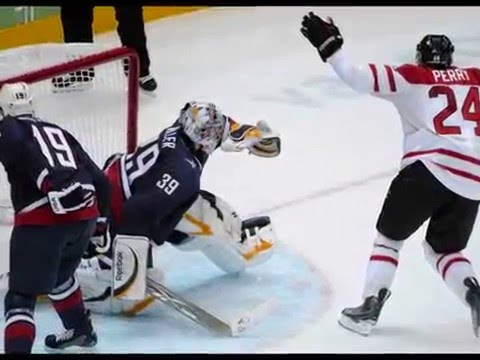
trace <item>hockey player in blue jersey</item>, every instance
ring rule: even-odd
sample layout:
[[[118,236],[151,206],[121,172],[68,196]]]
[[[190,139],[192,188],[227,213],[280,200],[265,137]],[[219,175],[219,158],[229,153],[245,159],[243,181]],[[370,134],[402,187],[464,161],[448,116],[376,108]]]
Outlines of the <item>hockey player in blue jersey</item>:
[[[84,260],[77,274],[80,281],[85,288],[84,294],[88,299],[88,305],[98,311],[112,311],[109,299],[102,295],[111,284],[111,251],[116,239],[135,242],[141,241],[159,246],[167,242],[182,250],[199,250],[223,270],[232,273],[240,272],[269,258],[274,247],[275,239],[270,219],[266,216],[241,220],[230,205],[220,198],[200,188],[200,180],[204,165],[214,150],[219,148],[224,151],[236,152],[244,150],[261,157],[274,157],[280,154],[280,137],[263,120],[254,125],[242,125],[220,112],[214,104],[202,102],[189,102],[181,110],[178,118],[173,125],[162,131],[160,135],[138,147],[134,153],[113,155],[107,162],[104,170],[108,177],[112,188],[111,205],[111,219],[105,219],[104,232],[95,234],[92,242],[96,247],[96,255]],[[149,251],[147,258],[149,276],[161,275],[161,269],[153,269]],[[121,311],[128,311],[129,306],[135,308],[135,302],[126,302]]]
[[[109,183],[105,175],[93,162],[75,138],[63,128],[37,118],[28,86],[24,83],[4,84],[0,90],[0,160],[7,174],[14,213],[14,223],[10,240],[10,266],[8,290],[4,299],[4,353],[30,353],[35,339],[35,327],[34,312],[38,295],[47,295],[60,318],[66,331],[56,335],[49,335],[44,339],[47,350],[60,350],[71,346],[92,347],[98,340],[91,323],[89,313],[85,308],[80,287],[74,275],[76,269],[95,229],[97,217],[107,214],[109,201]]]

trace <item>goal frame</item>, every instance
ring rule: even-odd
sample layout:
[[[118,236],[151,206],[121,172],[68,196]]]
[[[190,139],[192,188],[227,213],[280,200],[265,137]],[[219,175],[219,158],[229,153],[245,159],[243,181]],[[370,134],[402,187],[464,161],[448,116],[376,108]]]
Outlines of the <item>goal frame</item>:
[[[138,100],[139,86],[138,82],[139,74],[139,62],[137,53],[134,49],[126,47],[119,47],[111,49],[100,51],[93,54],[82,56],[80,58],[41,68],[37,70],[29,71],[17,76],[0,80],[0,87],[7,83],[24,82],[29,84],[46,80],[80,70],[85,68],[92,67],[123,59],[129,59],[128,75],[127,106],[127,132],[126,136],[127,152],[132,152],[136,150],[138,139],[137,140],[138,130]]]

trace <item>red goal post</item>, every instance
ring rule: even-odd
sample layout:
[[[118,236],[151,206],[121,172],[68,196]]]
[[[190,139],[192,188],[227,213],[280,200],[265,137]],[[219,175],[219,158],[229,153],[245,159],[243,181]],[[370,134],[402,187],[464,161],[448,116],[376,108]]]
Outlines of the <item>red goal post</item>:
[[[107,157],[116,152],[134,151],[137,145],[138,83],[139,71],[138,56],[133,49],[122,47],[106,49],[102,44],[38,44],[0,51],[0,85],[22,81],[28,83],[33,96],[37,116],[43,120],[57,124],[63,127],[74,135],[91,156],[98,166],[102,167]],[[9,223],[12,217],[8,182],[4,169],[0,166],[0,223]],[[1,213],[2,209],[9,212],[8,217]]]
[[[89,55],[73,60],[48,67],[35,70],[9,78],[4,79],[0,78],[0,87],[7,83],[11,83],[23,81],[30,84],[50,79],[73,72],[92,67],[119,60],[127,59],[129,63],[128,78],[128,92],[127,96],[128,102],[127,125],[127,151],[130,152],[134,151],[137,145],[137,125],[138,103],[138,81],[139,71],[138,56],[134,50],[126,47],[119,47]]]

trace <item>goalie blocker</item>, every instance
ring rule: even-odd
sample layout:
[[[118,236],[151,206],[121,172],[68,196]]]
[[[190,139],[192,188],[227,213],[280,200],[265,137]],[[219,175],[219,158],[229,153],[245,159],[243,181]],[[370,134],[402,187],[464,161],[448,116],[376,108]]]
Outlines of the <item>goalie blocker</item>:
[[[146,237],[138,236],[131,236],[119,235],[114,239],[113,250],[113,269],[112,273],[113,279],[113,283],[111,296],[122,298],[128,300],[140,300],[145,298],[147,293],[146,283],[147,269],[147,262],[149,246],[149,241]]]
[[[269,216],[261,216],[242,220],[229,204],[217,196],[202,190],[199,196],[177,225],[168,242],[180,251],[200,251],[211,261],[226,273],[240,273],[251,267],[262,263],[270,258],[275,247],[276,239]],[[84,260],[77,271],[77,278],[82,286],[86,305],[94,312],[103,313],[122,313],[128,315],[134,315],[148,308],[153,301],[152,297],[145,294],[146,275],[159,283],[163,281],[163,273],[161,269],[147,268],[148,258],[148,239],[144,237],[118,235],[114,240],[113,261],[103,254]],[[122,280],[114,280],[120,272],[122,276]]]

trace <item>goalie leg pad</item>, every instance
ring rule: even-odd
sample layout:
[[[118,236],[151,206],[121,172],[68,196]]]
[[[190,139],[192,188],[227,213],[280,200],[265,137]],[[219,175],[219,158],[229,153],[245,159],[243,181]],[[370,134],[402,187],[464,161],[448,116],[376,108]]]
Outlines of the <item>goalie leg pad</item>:
[[[81,287],[85,306],[93,312],[103,314],[117,313],[121,311],[116,301],[114,304],[111,299],[112,279],[112,268],[101,269],[98,263],[103,255],[93,257],[90,259],[83,259],[76,272],[75,275]],[[111,259],[108,259],[111,263]]]
[[[178,249],[186,251],[200,250],[214,263],[227,273],[237,273],[243,271],[248,267],[264,262],[269,258],[274,247],[275,237],[270,219],[266,216],[252,218],[242,221],[230,205],[220,198],[210,193],[203,191],[201,195],[187,212],[182,220],[175,229],[188,235],[182,243],[174,244]]]
[[[142,236],[117,235],[114,240],[113,255],[113,278],[112,297],[130,300],[140,300],[146,297],[147,291],[146,281],[149,244],[149,239]]]
[[[242,224],[242,243],[243,257],[248,261],[248,265],[251,266],[257,265],[264,262],[270,258],[273,252],[276,242],[276,237],[270,218],[267,216],[260,216],[258,217],[254,217],[244,220]]]
[[[204,247],[202,251],[208,258],[223,270],[228,273],[236,273],[243,272],[246,268],[258,265],[268,260],[271,256],[273,252],[275,243],[275,236],[272,226],[268,217],[249,218],[243,222],[241,239],[213,237],[209,240],[209,246]]]
[[[242,229],[242,221],[236,212],[229,204],[219,197],[202,189],[200,195],[184,215],[182,219],[175,228],[176,231],[186,234],[185,239],[180,243],[174,244],[180,249],[186,251],[191,251],[200,250],[208,245],[208,240],[212,237],[228,237],[238,239],[240,238]]]
[[[102,255],[89,259],[83,259],[82,263],[76,273],[76,277],[81,285],[85,306],[94,313],[113,315],[113,314],[120,315],[134,316],[141,313],[149,313],[154,310],[152,297],[148,295],[144,298],[140,300],[132,300],[120,298],[112,298],[111,294],[113,269],[107,265],[112,264],[112,260]],[[157,282],[163,282],[164,276],[163,271],[158,268],[147,268],[147,276]],[[101,267],[98,265],[99,261],[105,264]]]

